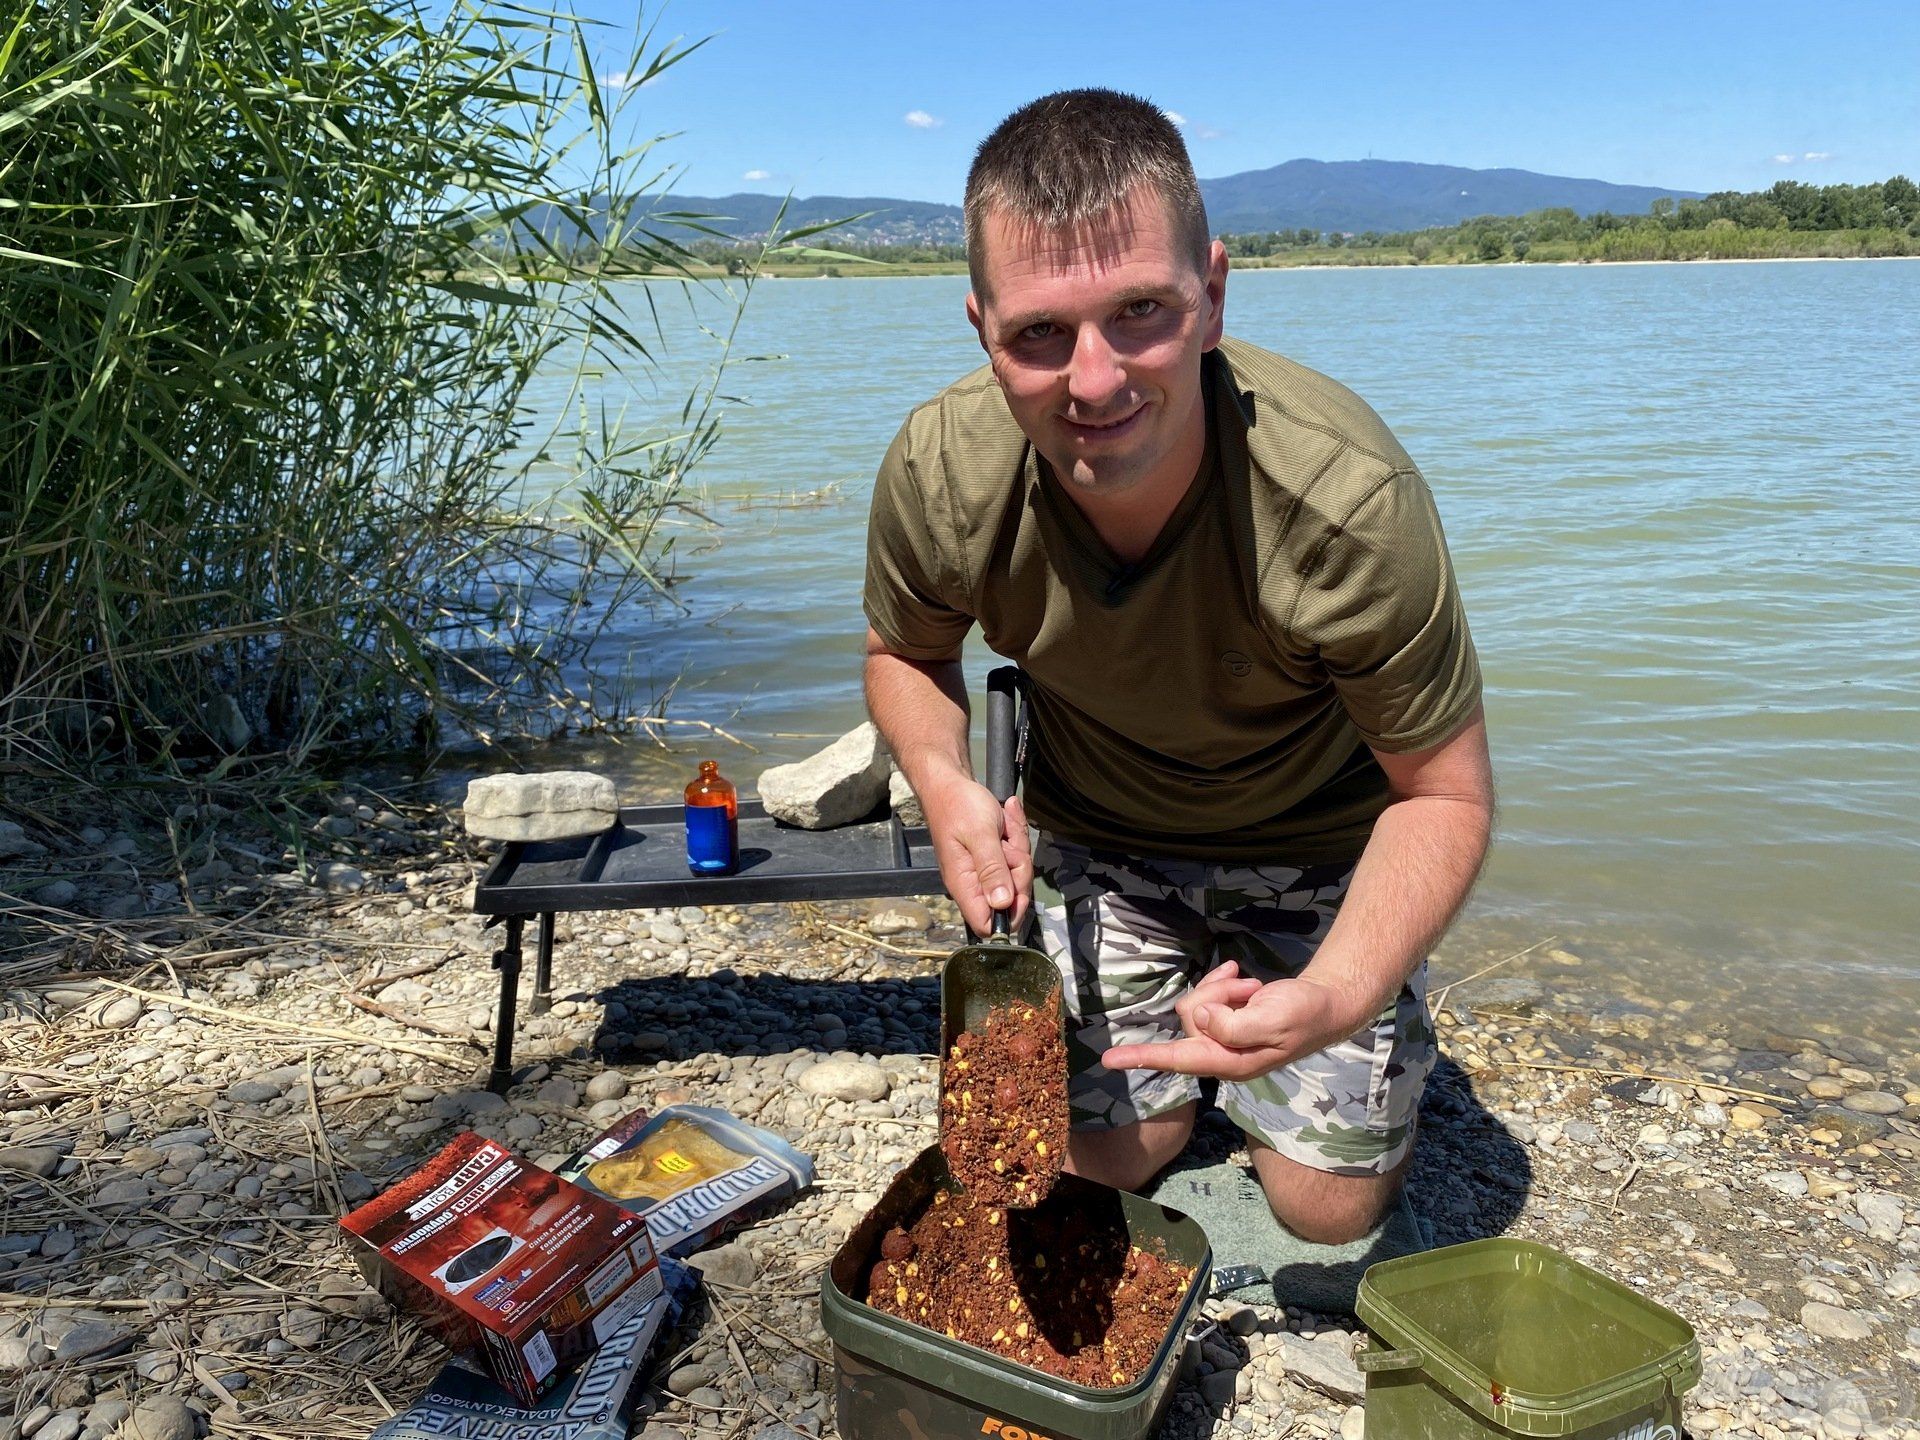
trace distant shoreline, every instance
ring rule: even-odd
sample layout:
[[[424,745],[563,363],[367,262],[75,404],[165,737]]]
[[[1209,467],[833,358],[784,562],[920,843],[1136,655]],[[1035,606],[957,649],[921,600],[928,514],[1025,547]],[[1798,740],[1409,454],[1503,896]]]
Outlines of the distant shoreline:
[[[1280,264],[1232,264],[1235,273],[1316,269],[1378,269],[1440,271],[1543,268],[1589,268],[1639,266],[1694,266],[1738,264],[1910,262],[1920,260],[1919,254],[1886,256],[1756,256],[1659,259],[1503,261],[1468,263],[1440,263],[1393,260],[1345,261],[1319,259]],[[910,278],[967,274],[964,264],[950,263],[862,265],[844,262],[831,266],[832,274],[820,273],[819,267],[804,270],[799,267],[770,267],[762,271],[759,278],[787,280]]]
[[[1234,261],[1231,270],[1242,274],[1313,269],[1381,269],[1439,271],[1541,268],[1589,268],[1639,266],[1697,266],[1731,264],[1856,263],[1920,260],[1920,254],[1903,255],[1797,255],[1639,259],[1583,259],[1416,262],[1410,259],[1375,259],[1355,261],[1316,258],[1264,264]],[[754,278],[764,280],[878,279],[965,276],[968,272],[963,262],[887,263],[864,264],[854,261],[766,266]],[[602,279],[645,282],[746,278],[717,266],[692,265],[683,273],[602,271]],[[524,283],[528,277],[502,277],[496,271],[457,271],[453,278],[493,283]]]
[[[1566,266],[1575,267],[1601,265],[1693,265],[1738,264],[1894,262],[1920,260],[1920,254],[1879,256],[1763,256],[1741,257],[1705,257],[1694,259],[1569,260],[1536,262],[1513,262],[1519,264],[1536,263],[1545,266]]]

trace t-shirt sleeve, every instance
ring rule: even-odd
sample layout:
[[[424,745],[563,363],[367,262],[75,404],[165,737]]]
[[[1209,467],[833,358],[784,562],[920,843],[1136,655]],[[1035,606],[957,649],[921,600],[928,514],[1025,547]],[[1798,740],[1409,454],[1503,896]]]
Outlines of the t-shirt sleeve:
[[[1333,532],[1299,590],[1290,632],[1316,652],[1351,719],[1371,747],[1390,753],[1414,752],[1445,741],[1470,718],[1481,699],[1481,675],[1438,514],[1427,486],[1418,475],[1401,470],[1378,485]]]
[[[910,421],[896,436],[881,465],[875,482],[869,520],[863,604],[868,621],[892,652],[912,659],[935,660],[955,656],[973,622],[963,576],[945,558],[951,549],[941,545],[931,522],[927,477],[911,455]]]

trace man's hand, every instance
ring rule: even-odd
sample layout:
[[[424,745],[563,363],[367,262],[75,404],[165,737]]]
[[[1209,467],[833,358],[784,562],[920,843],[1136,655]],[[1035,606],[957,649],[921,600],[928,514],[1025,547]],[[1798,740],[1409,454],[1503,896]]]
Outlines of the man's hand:
[[[1012,909],[1012,923],[1017,930],[1030,904],[1033,870],[1024,808],[1016,795],[1000,806],[988,789],[969,776],[955,772],[920,796],[943,881],[973,932],[984,936],[990,931],[993,911]]]
[[[883,638],[869,626],[865,682],[869,710],[921,803],[944,884],[975,934],[988,934],[995,909],[1010,909],[1016,927],[1030,905],[1032,866],[1025,813],[1016,796],[1003,807],[974,777],[969,753],[967,695],[957,654],[944,660],[919,660],[892,654]]]
[[[1175,1005],[1186,1035],[1179,1040],[1112,1046],[1101,1060],[1110,1070],[1149,1069],[1242,1081],[1258,1077],[1349,1037],[1373,1020],[1371,1015],[1355,1015],[1352,1001],[1328,985],[1308,978],[1285,979],[1265,984],[1239,974],[1237,965],[1229,960],[1210,972]]]

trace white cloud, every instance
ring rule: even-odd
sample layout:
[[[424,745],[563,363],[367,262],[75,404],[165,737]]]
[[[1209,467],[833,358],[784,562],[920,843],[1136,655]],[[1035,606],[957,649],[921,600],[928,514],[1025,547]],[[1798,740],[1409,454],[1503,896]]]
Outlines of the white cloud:
[[[1194,120],[1182,113],[1168,109],[1162,112],[1173,125],[1186,131],[1190,138],[1198,140],[1210,140],[1220,138],[1225,132],[1204,122]]]
[[[598,77],[598,82],[603,89],[622,90],[630,87],[637,82],[643,89],[658,84],[663,77],[660,73],[647,78],[639,78],[631,71],[622,70],[602,73]]]
[[[1832,158],[1831,152],[1805,152],[1801,157],[1804,161],[1812,163],[1822,162]]]
[[[746,181],[765,181],[773,178],[770,171],[755,168],[744,172],[742,179]]]
[[[1797,158],[1795,155],[1788,153],[1775,154],[1771,158],[1773,163],[1779,165],[1791,165],[1795,163]]]
[[[944,124],[943,120],[922,109],[915,109],[906,113],[903,117],[904,122],[911,127],[921,129],[929,129],[936,128]]]

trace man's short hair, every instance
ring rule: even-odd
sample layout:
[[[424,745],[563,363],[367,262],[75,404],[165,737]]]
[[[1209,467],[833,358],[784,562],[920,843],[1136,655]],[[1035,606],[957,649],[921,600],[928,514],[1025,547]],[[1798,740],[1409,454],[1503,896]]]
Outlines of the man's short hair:
[[[1197,180],[1180,132],[1161,109],[1142,98],[1102,88],[1057,91],[1031,102],[1006,117],[981,144],[970,167],[965,193],[966,248],[974,289],[982,294],[984,227],[990,210],[1045,232],[1065,230],[1100,219],[1116,210],[1138,186],[1149,186],[1166,201],[1175,227],[1204,275],[1210,249],[1210,232]]]

